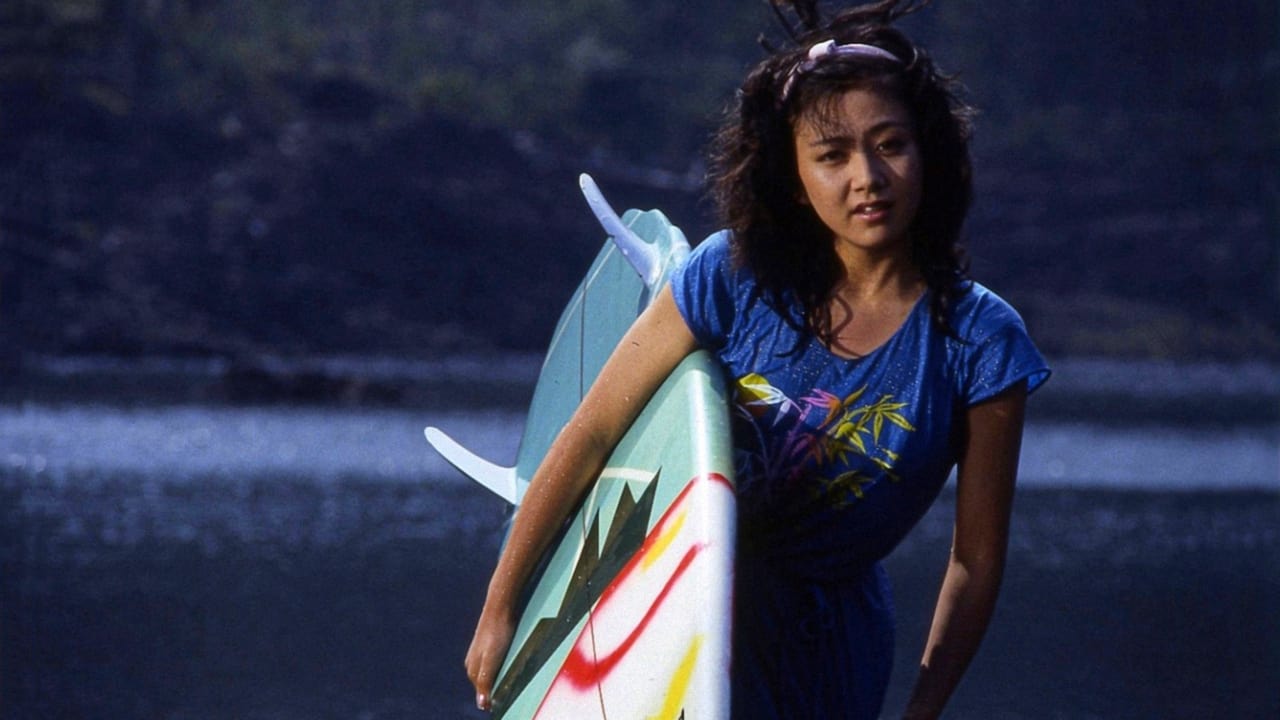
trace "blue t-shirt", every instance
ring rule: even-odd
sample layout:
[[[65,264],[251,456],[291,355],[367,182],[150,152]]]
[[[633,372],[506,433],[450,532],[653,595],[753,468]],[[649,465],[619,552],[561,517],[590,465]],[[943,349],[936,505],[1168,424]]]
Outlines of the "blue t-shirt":
[[[957,460],[956,417],[966,409],[1024,380],[1032,392],[1048,378],[1049,370],[1014,309],[990,290],[972,282],[951,308],[949,336],[931,318],[928,292],[918,301],[901,327],[880,348],[854,360],[835,355],[814,337],[805,337],[766,303],[748,269],[733,266],[727,232],[721,232],[699,245],[670,281],[678,308],[700,344],[718,356],[732,384],[739,524],[737,615],[735,622],[735,717],[746,717],[742,702],[751,702],[755,717],[825,717],[815,691],[831,694],[828,708],[860,706],[873,718],[889,674],[883,658],[869,657],[892,649],[892,620],[887,585],[877,564],[928,510]],[[869,686],[831,689],[832,679],[788,692],[736,687],[743,676],[764,674],[763,683],[791,682],[795,662],[829,669],[862,667],[848,683]],[[819,625],[853,625],[825,651],[798,647],[792,660],[773,645],[788,643],[786,625],[816,608],[825,614]],[[742,575],[760,579],[744,589]],[[764,710],[770,703],[786,710]]]

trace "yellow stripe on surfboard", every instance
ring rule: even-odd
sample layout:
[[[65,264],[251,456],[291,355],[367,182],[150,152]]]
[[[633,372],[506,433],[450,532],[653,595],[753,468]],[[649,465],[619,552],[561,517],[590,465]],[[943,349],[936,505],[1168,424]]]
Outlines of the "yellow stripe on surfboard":
[[[693,639],[674,675],[671,684],[668,689],[663,707],[659,713],[648,720],[679,720],[683,709],[684,700],[694,671],[702,640],[702,635],[697,635]]]

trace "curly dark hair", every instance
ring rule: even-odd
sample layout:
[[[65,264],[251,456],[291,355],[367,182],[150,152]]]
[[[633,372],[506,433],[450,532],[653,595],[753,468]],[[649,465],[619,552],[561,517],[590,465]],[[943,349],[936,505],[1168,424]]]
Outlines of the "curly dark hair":
[[[798,120],[832,111],[840,97],[850,89],[875,89],[901,101],[913,117],[923,163],[923,184],[920,206],[909,230],[912,261],[928,285],[932,319],[949,334],[948,310],[967,282],[967,264],[959,236],[972,199],[972,170],[968,144],[974,110],[960,98],[957,81],[939,71],[924,50],[891,25],[898,18],[918,9],[922,3],[888,0],[843,11],[827,20],[820,16],[814,2],[771,2],[776,7],[789,4],[801,27],[787,26],[793,41],[788,48],[774,50],[748,74],[713,143],[710,161],[710,191],[724,226],[731,231],[734,259],[755,273],[761,295],[800,331],[830,341],[831,325],[828,303],[842,272],[830,231],[809,206],[796,201],[802,195],[792,134]],[[901,62],[865,56],[829,57],[798,77],[785,99],[782,92],[788,77],[813,44],[831,39],[841,44],[862,43],[885,49]],[[799,303],[801,317],[787,311],[791,299]]]

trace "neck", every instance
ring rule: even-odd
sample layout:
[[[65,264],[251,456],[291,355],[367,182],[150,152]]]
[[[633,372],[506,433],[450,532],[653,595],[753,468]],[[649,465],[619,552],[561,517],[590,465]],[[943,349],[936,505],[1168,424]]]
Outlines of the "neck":
[[[837,295],[853,301],[892,297],[918,297],[924,283],[923,277],[911,261],[908,253],[905,249],[893,252],[878,253],[856,248],[851,249],[838,246],[837,251],[843,266],[843,277],[834,290]]]

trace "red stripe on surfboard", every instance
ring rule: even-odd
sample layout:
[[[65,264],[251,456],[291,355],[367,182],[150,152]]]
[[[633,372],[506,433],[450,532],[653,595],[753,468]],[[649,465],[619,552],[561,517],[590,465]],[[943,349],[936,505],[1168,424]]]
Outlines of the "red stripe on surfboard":
[[[580,692],[597,685],[610,675],[639,639],[676,585],[706,544],[698,543],[687,551],[671,576],[637,625],[618,648],[602,660],[593,660],[579,650],[582,638],[581,634],[552,686],[561,678]],[[732,483],[720,473],[709,473],[694,478],[683,488],[638,550],[602,594],[596,606],[597,611],[603,608],[626,581],[661,537],[665,528],[696,486],[709,482],[723,485],[732,491]]]

